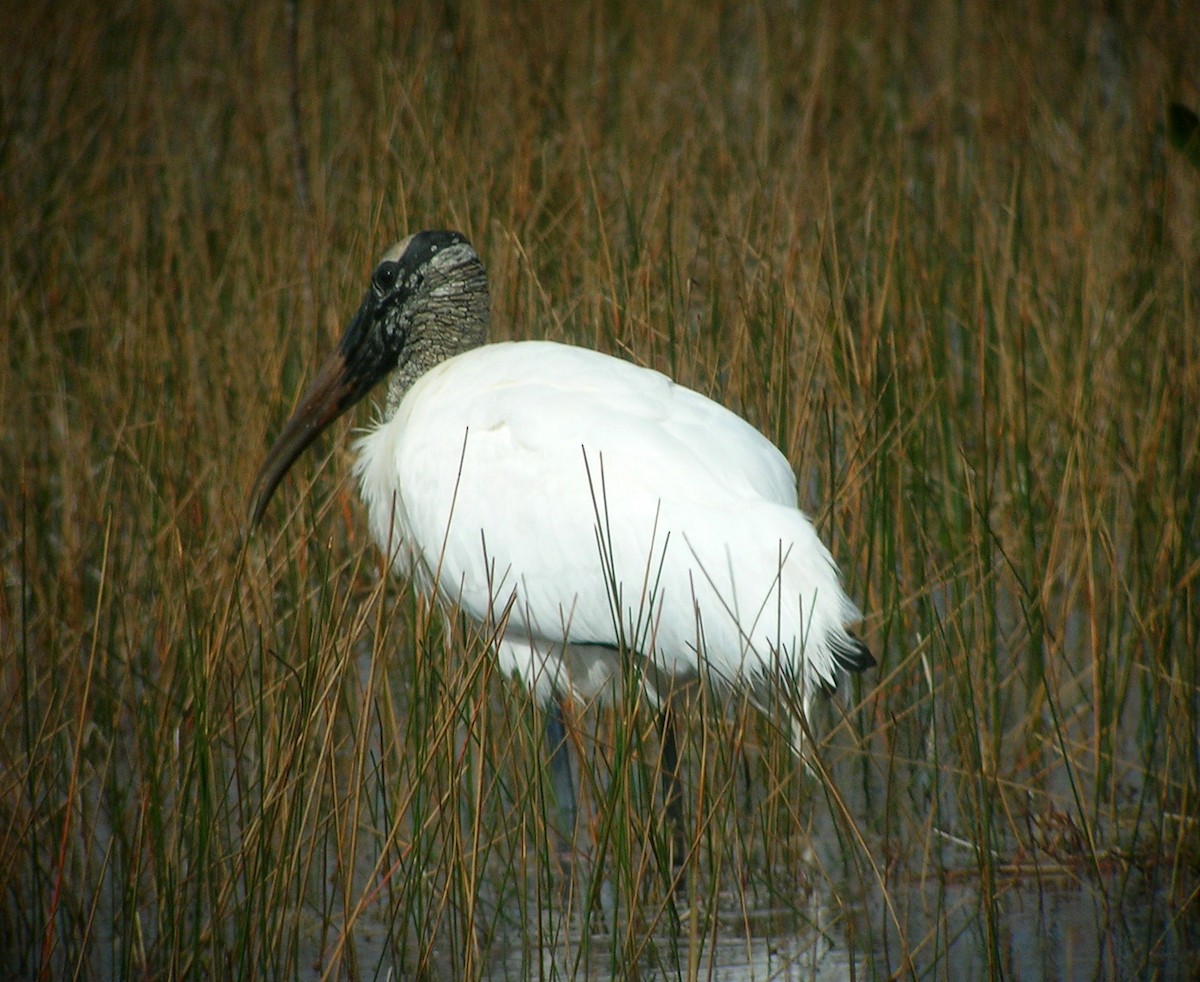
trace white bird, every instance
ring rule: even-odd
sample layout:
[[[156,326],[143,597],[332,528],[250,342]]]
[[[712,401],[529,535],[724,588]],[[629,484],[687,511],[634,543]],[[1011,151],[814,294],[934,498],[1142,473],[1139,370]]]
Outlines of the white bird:
[[[363,301],[332,356],[319,371],[262,466],[256,484],[252,519],[257,524],[282,476],[319,433],[385,377],[390,377],[384,416],[357,441],[357,473],[374,537],[398,571],[497,633],[496,655],[504,672],[519,677],[550,710],[548,729],[557,792],[573,819],[573,794],[558,701],[611,697],[632,657],[651,703],[662,706],[665,795],[669,812],[679,814],[677,762],[668,712],[671,687],[702,677],[718,684],[779,694],[797,716],[807,713],[815,691],[835,686],[840,670],[860,671],[875,663],[866,646],[846,629],[861,616],[842,588],[836,563],[797,504],[796,478],[784,455],[737,414],[658,373],[585,348],[535,341],[485,344],[489,318],[488,282],[480,258],[462,234],[427,230],[397,243],[379,262]],[[804,728],[793,719],[795,741]]]

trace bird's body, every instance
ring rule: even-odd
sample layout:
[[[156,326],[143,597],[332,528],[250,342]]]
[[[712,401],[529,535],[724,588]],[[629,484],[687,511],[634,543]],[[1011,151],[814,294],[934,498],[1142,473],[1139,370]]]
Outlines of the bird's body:
[[[778,693],[791,715],[793,737],[816,689],[834,686],[840,670],[858,671],[874,663],[868,649],[845,628],[860,615],[841,587],[835,562],[798,506],[793,471],[782,453],[748,423],[711,400],[655,372],[585,349],[542,342],[485,344],[489,311],[486,275],[476,252],[458,232],[422,232],[394,246],[379,263],[360,307],[335,351],[316,375],[259,472],[253,514],[257,522],[286,470],[321,431],[384,378],[390,378],[385,416],[359,442],[358,474],[375,538],[397,568],[486,627],[503,670],[524,680],[551,708],[547,728],[556,792],[570,830],[574,808],[559,700],[606,696],[620,679],[636,679],[661,710],[666,805],[679,836],[682,825],[669,690],[696,677]]]
[[[358,473],[376,541],[395,555],[397,565],[478,621],[504,629],[498,655],[505,670],[522,678],[540,696],[603,697],[620,669],[614,651],[636,651],[647,658],[650,677],[662,684],[703,674],[724,682],[787,677],[804,694],[835,683],[838,664],[856,648],[842,626],[859,615],[839,586],[836,566],[806,517],[797,508],[793,471],[779,450],[738,415],[657,373],[587,349],[545,342],[512,342],[482,346],[443,361],[420,377],[358,444]]]

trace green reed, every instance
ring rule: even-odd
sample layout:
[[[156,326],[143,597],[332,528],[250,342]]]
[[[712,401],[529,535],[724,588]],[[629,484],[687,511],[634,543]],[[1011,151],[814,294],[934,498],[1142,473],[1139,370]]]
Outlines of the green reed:
[[[987,970],[1005,965],[1004,895],[1018,882],[1093,882],[1116,910],[1142,889],[1171,896],[1183,925],[1194,921],[1198,781],[1197,579],[1200,363],[1196,337],[1197,173],[1161,130],[1168,101],[1195,99],[1195,33],[1178,12],[1068,12],[1040,3],[1006,14],[976,3],[896,17],[871,5],[557,6],[537,2],[513,9],[297,5],[298,77],[293,79],[282,8],[16,9],[4,12],[0,158],[1,557],[0,942],[16,975],[518,976],[706,976],[718,945],[775,931],[850,951],[861,971],[951,973],[960,933],[975,931]],[[586,862],[569,877],[560,870],[540,711],[492,665],[487,636],[383,572],[352,489],[345,426],[298,467],[260,530],[247,530],[248,489],[265,447],[357,300],[374,257],[402,233],[439,224],[467,231],[490,269],[495,338],[547,337],[596,347],[659,369],[736,409],[779,444],[797,468],[800,497],[838,556],[880,666],[817,707],[815,761],[798,766],[781,726],[747,703],[700,687],[679,701],[686,800],[682,878],[675,884],[653,714],[632,692],[614,709],[578,706],[572,736]],[[307,197],[295,185],[299,158],[311,177]]]

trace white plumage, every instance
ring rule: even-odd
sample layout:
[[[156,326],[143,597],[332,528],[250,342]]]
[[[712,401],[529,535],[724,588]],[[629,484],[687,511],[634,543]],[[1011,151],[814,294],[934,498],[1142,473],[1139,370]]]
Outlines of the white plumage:
[[[393,413],[359,441],[357,469],[375,540],[396,552],[401,571],[412,571],[480,623],[507,616],[501,667],[521,678],[545,700],[558,692],[588,699],[600,695],[618,666],[603,648],[641,650],[666,677],[695,678],[701,654],[718,680],[772,678],[782,670],[806,691],[835,683],[838,664],[830,641],[851,649],[842,625],[860,616],[840,587],[833,559],[796,505],[795,479],[787,460],[765,437],[738,416],[658,373],[585,349],[540,341],[481,346],[442,362],[415,381]],[[619,585],[620,627],[614,615],[613,582]],[[587,649],[562,661],[564,643]]]
[[[400,570],[489,628],[503,631],[496,653],[504,670],[521,678],[543,699],[604,696],[623,673],[621,658],[633,658],[655,702],[676,682],[705,675],[723,684],[773,685],[793,708],[805,713],[815,689],[834,686],[840,669],[859,670],[874,663],[868,649],[845,629],[861,615],[840,586],[836,564],[797,505],[794,472],[779,450],[739,416],[658,373],[585,349],[544,342],[484,344],[489,313],[486,277],[476,252],[458,232],[421,232],[388,250],[337,350],[319,371],[259,472],[254,513],[257,522],[284,473],[321,430],[385,377],[390,377],[387,412],[358,442],[358,473],[374,536]]]

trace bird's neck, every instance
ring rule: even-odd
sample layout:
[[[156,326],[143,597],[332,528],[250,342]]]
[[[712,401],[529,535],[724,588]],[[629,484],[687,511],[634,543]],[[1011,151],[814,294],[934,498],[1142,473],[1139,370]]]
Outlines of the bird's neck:
[[[426,311],[420,321],[414,322],[411,337],[404,350],[401,360],[389,378],[385,418],[392,418],[410,389],[421,376],[444,361],[483,345],[486,341],[487,319],[487,298],[485,293],[481,304]]]
[[[394,417],[402,401],[412,386],[424,373],[437,364],[439,360],[420,358],[408,358],[393,371],[389,379],[385,418],[390,419]]]

